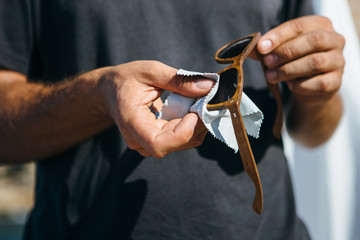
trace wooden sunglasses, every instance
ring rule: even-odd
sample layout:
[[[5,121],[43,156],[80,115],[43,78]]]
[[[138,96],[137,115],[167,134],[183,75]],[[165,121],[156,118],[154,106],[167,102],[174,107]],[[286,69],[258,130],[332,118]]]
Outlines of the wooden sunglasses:
[[[211,101],[207,104],[207,108],[209,111],[216,110],[228,109],[230,112],[234,130],[238,146],[244,169],[253,181],[256,191],[252,206],[253,210],[259,214],[262,212],[263,206],[263,194],[262,187],[258,171],[251,147],[246,132],[240,109],[240,105],[243,88],[243,72],[242,67],[245,60],[255,47],[261,35],[257,32],[231,42],[225,45],[218,50],[215,55],[215,60],[221,64],[232,64],[219,72],[220,78],[219,87],[217,92]],[[272,93],[277,103],[277,113],[273,128],[273,133],[276,138],[280,140],[281,134],[282,120],[282,102],[280,90],[278,84],[271,84],[267,83],[268,87]]]

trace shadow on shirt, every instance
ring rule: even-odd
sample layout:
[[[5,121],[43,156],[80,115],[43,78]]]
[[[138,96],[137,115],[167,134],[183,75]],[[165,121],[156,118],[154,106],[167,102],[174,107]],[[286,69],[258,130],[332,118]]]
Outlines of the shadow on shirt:
[[[272,133],[272,129],[276,113],[276,104],[273,98],[267,89],[261,90],[256,90],[251,88],[247,88],[243,90],[264,114],[264,119],[260,131],[260,136],[258,139],[248,136],[255,160],[257,163],[261,162],[267,149],[272,145],[282,146],[282,141],[275,138]],[[197,148],[200,155],[207,159],[217,161],[218,164],[225,173],[229,175],[235,175],[245,170],[244,169],[239,152],[236,153],[224,143],[219,140],[214,138],[211,134],[207,134],[202,145]]]

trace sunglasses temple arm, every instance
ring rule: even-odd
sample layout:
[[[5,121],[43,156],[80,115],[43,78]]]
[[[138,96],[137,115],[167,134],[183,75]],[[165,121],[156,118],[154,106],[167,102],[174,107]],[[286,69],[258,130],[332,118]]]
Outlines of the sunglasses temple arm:
[[[267,85],[269,89],[274,97],[277,105],[277,111],[275,121],[273,125],[273,135],[274,135],[276,139],[280,140],[281,138],[281,132],[283,124],[283,107],[282,98],[279,86],[279,84],[272,84],[270,83],[266,80]],[[259,57],[262,64],[263,71],[265,72],[267,68],[266,67],[263,61],[261,56],[259,54],[258,58]]]
[[[250,145],[246,132],[241,114],[238,105],[234,105],[229,109],[230,111],[233,125],[235,134],[239,149],[240,154],[244,168],[247,173],[250,177],[254,183],[256,191],[252,206],[255,212],[259,214],[262,212],[263,204],[263,195],[261,183],[259,175],[256,164]]]
[[[283,110],[281,93],[279,88],[279,84],[271,84],[267,82],[268,87],[269,89],[272,93],[276,101],[277,107],[277,111],[275,121],[273,127],[273,134],[279,141],[281,138],[281,131],[283,124]]]

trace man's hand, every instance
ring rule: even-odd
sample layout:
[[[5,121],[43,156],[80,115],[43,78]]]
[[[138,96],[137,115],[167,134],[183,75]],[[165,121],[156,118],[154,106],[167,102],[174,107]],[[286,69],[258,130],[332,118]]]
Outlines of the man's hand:
[[[122,135],[125,139],[129,148],[137,151],[144,156],[152,156],[160,158],[171,152],[183,150],[200,145],[202,142],[207,132],[201,121],[196,114],[192,113],[187,114],[183,119],[176,119],[169,121],[156,119],[154,114],[151,110],[152,105],[157,101],[164,90],[169,90],[190,97],[198,97],[206,95],[210,90],[213,85],[213,81],[206,79],[202,79],[178,77],[176,74],[176,69],[155,61],[137,61],[113,67],[107,68],[102,80],[105,84],[106,88],[106,96],[109,110]]]
[[[158,108],[159,98],[164,89],[180,93],[187,96],[196,97],[206,95],[210,90],[213,84],[212,80],[193,78],[176,78],[176,69],[154,61],[139,61],[124,64],[114,67],[99,68],[68,80],[51,85],[29,82],[26,76],[6,69],[0,70],[0,163],[18,163],[41,159],[60,153],[74,146],[108,128],[116,123],[124,137],[129,147],[136,150],[144,156],[162,157],[171,152],[187,149],[201,144],[206,133],[206,129],[195,113],[188,114],[182,119],[175,119],[171,121],[157,120],[149,108]]]
[[[263,35],[257,46],[259,53],[263,55],[263,61],[267,69],[265,73],[267,80],[271,83],[285,82],[293,94],[292,102],[289,110],[287,126],[290,134],[306,146],[315,146],[321,144],[329,138],[335,129],[341,117],[342,107],[341,100],[337,93],[340,87],[345,62],[342,53],[345,42],[344,38],[339,34],[335,32],[330,20],[324,17],[316,16],[307,16],[286,22]]]

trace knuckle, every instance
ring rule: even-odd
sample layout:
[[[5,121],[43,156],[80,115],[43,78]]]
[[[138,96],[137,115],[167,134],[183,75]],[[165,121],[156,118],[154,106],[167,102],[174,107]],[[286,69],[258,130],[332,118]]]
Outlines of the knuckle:
[[[336,61],[338,68],[344,68],[344,67],[346,63],[346,61],[343,55],[341,53],[341,56],[338,61]]]
[[[336,34],[338,35],[338,41],[341,47],[341,49],[343,49],[346,43],[346,40],[344,36],[340,34]]]
[[[284,65],[278,69],[278,74],[283,76],[287,76],[291,74],[291,70],[289,66],[290,65],[285,64],[287,65]]]
[[[294,58],[295,56],[293,50],[290,46],[285,46],[283,50],[284,57],[287,58],[283,60],[289,60]]]
[[[178,141],[179,145],[183,145],[188,144],[190,140],[188,134],[184,134],[178,137]]]
[[[138,151],[140,148],[140,146],[136,143],[129,142],[131,143],[127,143],[128,148],[132,150]]]
[[[332,28],[332,20],[331,22],[330,18],[322,16],[320,16],[319,19],[321,25],[327,28]]]
[[[289,90],[295,93],[298,92],[299,86],[298,82],[296,80],[292,80],[287,82],[288,84],[288,86]]]
[[[295,32],[297,35],[301,35],[304,31],[304,25],[302,21],[300,20],[302,19],[296,19],[294,20],[293,21],[293,28]]]
[[[320,80],[319,78],[318,86],[318,90],[321,92],[329,92],[330,86],[330,85],[329,81],[325,78],[321,78]]]
[[[148,149],[149,155],[150,155],[156,158],[162,158],[166,156],[167,154],[158,142],[154,141],[149,143],[148,144]]]
[[[345,60],[344,56],[342,56],[341,61],[341,67],[344,72],[344,68],[346,64],[346,60]]]
[[[337,80],[334,90],[334,92],[336,92],[340,90],[342,83],[342,74],[344,73],[340,72],[339,71]]]
[[[150,152],[152,153],[150,154],[154,157],[159,159],[165,157],[167,154],[165,152],[157,150],[157,151]]]
[[[321,71],[324,67],[326,61],[323,55],[319,54],[314,54],[316,55],[312,56],[311,61],[311,69],[313,72],[317,72]]]
[[[195,140],[194,135],[194,129],[187,128],[187,129],[182,132],[182,134],[178,134],[177,137],[177,143],[180,145],[184,145],[190,143],[191,141]]]
[[[143,157],[148,157],[140,151],[136,151]]]
[[[149,153],[148,153],[145,151],[141,150],[137,150],[137,151],[141,156],[146,157],[150,156]]]
[[[275,31],[275,39],[274,40],[279,43],[283,42],[284,41],[284,37],[282,35],[280,31]]]
[[[310,40],[312,45],[316,48],[320,48],[324,45],[324,41],[326,41],[326,36],[323,31],[315,31],[310,34]]]

